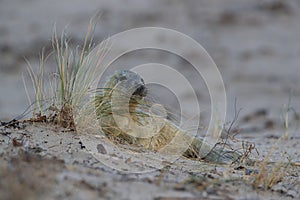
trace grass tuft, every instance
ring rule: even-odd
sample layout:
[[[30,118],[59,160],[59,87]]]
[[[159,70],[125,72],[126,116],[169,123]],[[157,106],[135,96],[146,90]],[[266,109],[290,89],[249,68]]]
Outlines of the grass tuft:
[[[33,113],[33,119],[39,118],[41,116],[47,116],[48,121],[55,122],[61,126],[70,130],[76,130],[76,116],[79,116],[77,112],[81,112],[83,108],[93,107],[91,103],[87,105],[83,105],[87,96],[91,94],[92,88],[102,73],[101,62],[107,51],[107,46],[101,47],[97,50],[96,54],[92,59],[88,57],[88,55],[94,47],[93,39],[93,35],[96,25],[96,20],[100,18],[98,13],[90,20],[84,42],[81,48],[78,46],[74,49],[64,30],[59,38],[55,29],[52,38],[52,48],[56,63],[57,68],[57,72],[51,75],[50,87],[45,88],[44,80],[45,82],[44,74],[46,61],[52,54],[45,56],[43,50],[40,60],[40,64],[36,73],[28,61],[28,73],[31,79],[35,94],[35,99]],[[26,85],[25,88],[27,92]]]
[[[290,162],[279,162],[272,166],[270,166],[270,153],[269,153],[262,163],[259,166],[258,174],[254,174],[254,179],[252,185],[254,188],[258,189],[258,188],[267,190],[270,189],[278,183],[281,182],[286,175],[289,165],[290,167]]]

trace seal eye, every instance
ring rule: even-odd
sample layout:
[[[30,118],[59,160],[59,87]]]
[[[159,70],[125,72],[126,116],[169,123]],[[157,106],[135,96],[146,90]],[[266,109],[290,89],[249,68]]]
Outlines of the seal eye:
[[[123,75],[119,77],[119,81],[123,81],[128,79],[127,78],[126,75]]]

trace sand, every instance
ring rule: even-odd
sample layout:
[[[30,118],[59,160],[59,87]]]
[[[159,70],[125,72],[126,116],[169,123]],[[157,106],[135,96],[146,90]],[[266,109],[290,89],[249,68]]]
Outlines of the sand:
[[[22,79],[22,74],[26,74],[26,63],[24,57],[35,66],[38,64],[38,55],[42,48],[50,49],[54,23],[59,33],[67,26],[68,34],[76,44],[83,41],[89,18],[98,10],[103,13],[95,32],[95,38],[98,42],[111,35],[131,28],[147,26],[159,26],[174,29],[189,35],[203,45],[216,63],[224,80],[227,96],[227,122],[232,121],[234,112],[234,99],[237,99],[237,107],[242,109],[233,129],[241,131],[236,138],[256,144],[259,155],[254,150],[252,155],[254,159],[263,160],[269,153],[272,162],[300,162],[300,136],[298,128],[300,107],[299,43],[300,37],[300,3],[296,1],[248,1],[244,0],[212,1],[128,1],[129,7],[122,1],[73,1],[65,0],[50,4],[46,1],[29,1],[12,0],[0,2],[0,94],[0,121],[8,121],[21,114],[29,104]],[[247,170],[261,170],[255,166],[244,169],[210,165],[181,158],[168,168],[143,174],[123,174],[100,162],[89,153],[78,133],[64,132],[61,128],[47,124],[34,123],[21,127],[8,127],[0,126],[0,187],[0,199],[17,199],[21,197],[31,199],[165,199],[185,198],[196,199],[298,199],[300,195],[299,166],[288,167],[285,177],[269,189],[253,188],[253,175],[246,175]],[[193,74],[183,63],[183,61],[172,55],[148,51],[132,54],[115,63],[113,67],[132,66],[148,60],[171,65],[189,75]],[[286,130],[283,125],[283,104],[288,104],[289,96],[294,112],[289,113],[289,139],[276,143]],[[204,111],[209,110],[209,96],[203,83],[197,90],[201,97],[200,101]],[[54,62],[50,60],[46,73],[54,72],[55,68]],[[191,108],[185,111],[190,116],[196,115]],[[203,112],[204,123],[209,117],[209,112]],[[30,77],[24,76],[26,83],[30,89]],[[188,103],[191,97],[187,94],[181,94]],[[155,94],[168,102],[168,96]],[[113,154],[111,159],[117,159],[120,154]],[[142,158],[136,165],[144,165]],[[171,107],[177,105],[172,100]]]

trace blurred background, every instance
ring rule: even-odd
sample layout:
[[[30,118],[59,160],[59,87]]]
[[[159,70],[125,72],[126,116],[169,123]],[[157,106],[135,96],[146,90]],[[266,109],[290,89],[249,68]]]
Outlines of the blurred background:
[[[0,0],[0,120],[9,120],[23,112],[29,104],[26,95],[22,78],[23,73],[28,82],[25,57],[34,66],[38,65],[40,52],[44,46],[47,51],[51,48],[51,37],[55,27],[59,34],[65,29],[73,44],[82,44],[90,18],[98,11],[102,14],[95,31],[95,39],[96,43],[112,35],[128,29],[147,26],[158,26],[177,30],[190,36],[200,43],[208,52],[216,63],[223,77],[226,88],[228,103],[228,121],[232,120],[234,111],[234,100],[237,99],[237,108],[243,108],[239,118],[248,122],[255,118],[264,117],[263,121],[259,121],[259,125],[253,125],[256,129],[276,126],[281,123],[280,117],[282,113],[283,104],[287,104],[291,96],[291,105],[296,112],[300,111],[300,0],[294,0],[226,0],[222,1],[218,0],[121,0],[109,1],[89,0],[85,1],[77,0]],[[149,61],[149,55],[157,62],[175,66],[188,74],[189,69],[184,62],[172,55],[157,53],[149,51],[130,55],[130,59],[126,59],[119,65],[129,66],[133,65],[139,60]],[[56,68],[54,63],[48,63],[47,70],[52,71]],[[199,100],[205,102],[209,101],[209,97],[206,93]],[[200,84],[197,92],[206,91],[205,85]],[[296,114],[292,117],[297,118]]]

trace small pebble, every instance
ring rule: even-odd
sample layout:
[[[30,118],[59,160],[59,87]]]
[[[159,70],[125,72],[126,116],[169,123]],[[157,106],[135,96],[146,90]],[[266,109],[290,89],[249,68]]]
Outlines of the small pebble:
[[[98,144],[97,147],[98,153],[105,154],[107,154],[107,152],[105,148],[102,144]]]

